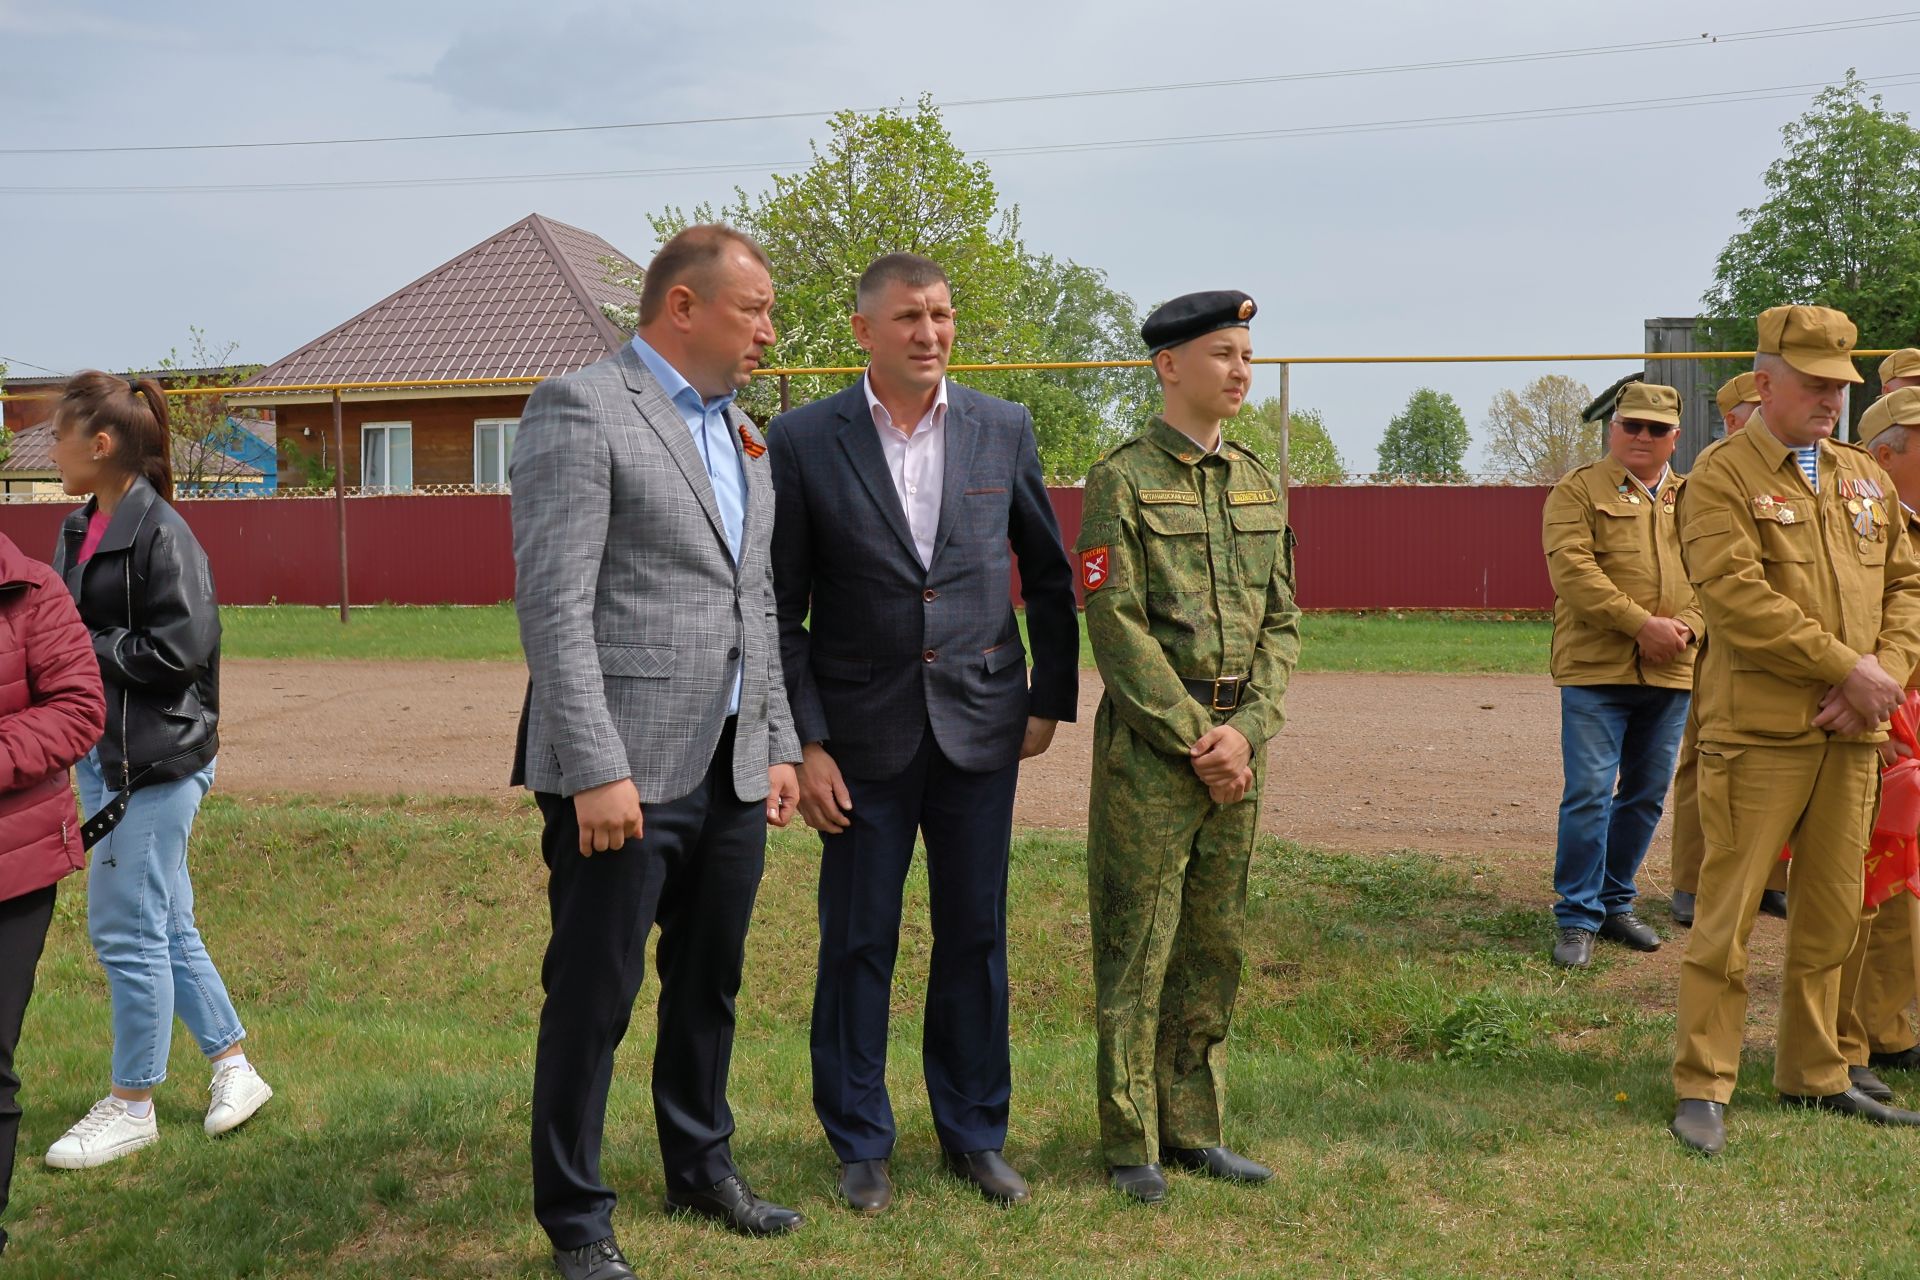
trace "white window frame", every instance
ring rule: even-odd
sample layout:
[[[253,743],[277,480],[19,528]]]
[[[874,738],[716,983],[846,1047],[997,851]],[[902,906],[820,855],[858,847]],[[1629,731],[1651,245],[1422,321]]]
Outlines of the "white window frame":
[[[505,492],[510,490],[509,467],[512,449],[512,439],[517,438],[518,417],[477,418],[474,422],[473,482],[476,489]],[[495,430],[494,447],[498,454],[498,481],[492,482],[482,479],[482,432],[490,429]]]
[[[411,492],[414,487],[412,437],[413,424],[409,420],[362,423],[360,430],[361,487],[364,492],[401,493]],[[369,483],[367,462],[370,437],[374,432],[380,436],[386,464],[385,472],[388,477],[393,476],[393,439],[391,430],[396,428],[406,429],[406,454],[408,483],[404,485],[387,484],[375,485]]]

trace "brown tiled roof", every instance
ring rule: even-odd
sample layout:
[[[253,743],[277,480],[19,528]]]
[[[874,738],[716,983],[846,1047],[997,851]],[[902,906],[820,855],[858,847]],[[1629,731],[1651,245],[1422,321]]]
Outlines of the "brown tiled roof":
[[[52,423],[45,423],[16,433],[12,438],[11,449],[4,461],[0,461],[0,473],[47,473],[55,471],[52,455],[53,436]],[[202,447],[193,442],[175,437],[174,446],[174,464],[177,478],[197,469],[209,479],[248,479],[262,477],[259,470],[222,454],[214,454],[205,467],[195,468],[193,460]]]
[[[257,386],[340,382],[454,379],[555,374],[574,370],[613,354],[627,339],[602,312],[602,303],[634,304],[633,294],[606,284],[604,258],[631,261],[598,236],[533,213],[259,372],[244,385]]]

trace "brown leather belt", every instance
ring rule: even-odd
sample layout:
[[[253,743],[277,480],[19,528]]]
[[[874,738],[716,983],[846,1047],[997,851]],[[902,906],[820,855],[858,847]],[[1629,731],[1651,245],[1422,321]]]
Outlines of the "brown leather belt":
[[[1210,680],[1182,679],[1182,683],[1192,696],[1212,711],[1233,711],[1240,706],[1250,681],[1250,675],[1241,675]]]

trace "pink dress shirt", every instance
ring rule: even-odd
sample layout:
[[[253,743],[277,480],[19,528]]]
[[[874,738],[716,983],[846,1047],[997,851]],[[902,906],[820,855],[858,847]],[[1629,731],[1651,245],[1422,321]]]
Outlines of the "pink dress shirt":
[[[933,406],[909,435],[895,426],[887,409],[878,401],[865,375],[861,383],[895,487],[923,567],[930,565],[940,513],[946,448],[945,424],[948,406],[948,385],[943,377]]]

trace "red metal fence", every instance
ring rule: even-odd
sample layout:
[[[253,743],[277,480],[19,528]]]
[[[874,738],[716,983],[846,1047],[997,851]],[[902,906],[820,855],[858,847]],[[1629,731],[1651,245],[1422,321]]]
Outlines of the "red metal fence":
[[[1549,609],[1554,599],[1540,550],[1540,519],[1546,487],[1330,486],[1297,488],[1290,493],[1292,523],[1299,540],[1299,600],[1303,607],[1318,609],[1403,608],[1525,610]],[[348,558],[353,603],[478,605],[511,599],[513,592],[509,498],[489,495],[369,497],[348,500]],[[208,551],[221,601],[232,604],[338,604],[336,508],[331,501],[307,499],[184,500],[178,505]],[[31,555],[50,558],[65,504],[0,504],[0,529]],[[1079,531],[1083,494],[1079,489],[1055,489],[1051,496],[1069,547]]]

